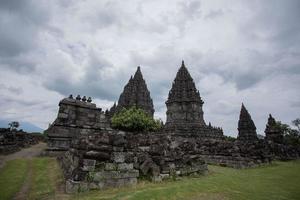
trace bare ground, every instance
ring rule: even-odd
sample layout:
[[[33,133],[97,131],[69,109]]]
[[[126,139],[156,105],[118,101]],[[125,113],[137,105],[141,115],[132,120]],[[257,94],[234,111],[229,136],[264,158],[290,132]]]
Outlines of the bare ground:
[[[6,155],[1,155],[0,158],[0,169],[4,166],[6,162],[11,160],[23,158],[26,159],[35,157],[39,156],[46,147],[46,143],[39,143],[37,144],[32,146],[28,148],[25,148],[19,151],[12,154]]]

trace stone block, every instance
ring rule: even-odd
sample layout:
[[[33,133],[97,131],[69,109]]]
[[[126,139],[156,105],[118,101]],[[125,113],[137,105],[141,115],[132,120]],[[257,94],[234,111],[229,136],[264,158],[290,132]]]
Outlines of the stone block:
[[[193,166],[187,166],[181,169],[180,172],[181,170],[181,175],[187,175],[195,173],[204,173],[207,169],[207,165],[205,164],[197,166],[195,166],[191,167]]]
[[[99,151],[109,152],[113,151],[113,147],[110,145],[104,144],[94,145],[92,144],[88,146],[88,149]]]
[[[105,170],[108,171],[116,171],[118,167],[116,163],[105,163]]]
[[[120,171],[126,171],[134,169],[133,168],[133,163],[121,163],[117,165],[117,169]]]
[[[152,176],[152,181],[155,182],[161,182],[162,181],[162,177],[160,176]]]
[[[68,114],[64,113],[59,113],[58,116],[58,118],[67,119],[68,118]]]
[[[124,146],[125,142],[126,143],[125,137],[124,139],[124,135],[120,134],[116,135],[114,135],[114,138],[113,136],[112,142],[114,146],[122,146],[120,147]]]
[[[69,179],[69,180],[66,181],[66,193],[70,194],[71,193],[77,193],[79,190],[80,186],[80,182],[78,181],[74,181]]]
[[[164,180],[169,178],[170,176],[170,174],[160,174],[161,179]]]
[[[113,149],[113,151],[118,152],[123,152],[124,151],[124,147],[120,147],[114,146]]]
[[[94,171],[96,162],[96,160],[88,159],[83,159],[83,165],[82,170],[85,171]]]
[[[85,153],[85,156],[89,158],[93,158],[94,159],[99,160],[103,161],[101,160],[106,160],[110,159],[110,154],[105,152],[91,151],[89,151]]]
[[[136,185],[137,183],[137,178],[135,177],[133,178],[126,178],[125,180],[125,184],[128,185]]]
[[[88,113],[88,117],[91,118],[95,118],[96,117],[95,113]]]
[[[123,152],[115,152],[113,153],[112,154],[112,161],[116,162],[117,163],[121,163],[125,162],[125,153]]]
[[[140,150],[144,152],[149,152],[150,150],[150,146],[142,146],[138,147],[139,149]]]
[[[96,172],[94,175],[93,180],[97,182],[104,181],[102,180],[114,179],[131,178],[137,178],[139,175],[139,171],[137,170],[131,170],[129,171],[123,171],[125,172],[117,171],[104,171]]]

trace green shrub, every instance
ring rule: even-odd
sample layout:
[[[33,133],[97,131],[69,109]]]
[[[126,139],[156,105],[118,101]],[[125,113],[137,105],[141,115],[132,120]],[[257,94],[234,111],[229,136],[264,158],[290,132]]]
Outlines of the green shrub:
[[[119,112],[114,115],[111,120],[112,126],[114,128],[126,131],[134,131],[132,132],[141,131],[156,131],[160,129],[163,123],[159,120],[155,120],[141,109],[140,108],[132,107],[133,108],[126,109],[124,108]]]

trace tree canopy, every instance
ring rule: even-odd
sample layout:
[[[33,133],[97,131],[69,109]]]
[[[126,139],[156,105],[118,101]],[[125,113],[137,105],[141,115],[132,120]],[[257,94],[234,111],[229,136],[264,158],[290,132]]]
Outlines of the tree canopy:
[[[8,124],[10,129],[12,130],[16,129],[20,126],[19,122],[15,121],[13,121]]]
[[[126,131],[131,131],[135,132],[140,131],[155,131],[159,130],[162,126],[162,122],[160,120],[156,120],[151,117],[146,113],[142,109],[134,107],[132,107],[128,109],[124,108],[119,112],[115,114],[114,115],[111,120],[112,126],[114,128]]]

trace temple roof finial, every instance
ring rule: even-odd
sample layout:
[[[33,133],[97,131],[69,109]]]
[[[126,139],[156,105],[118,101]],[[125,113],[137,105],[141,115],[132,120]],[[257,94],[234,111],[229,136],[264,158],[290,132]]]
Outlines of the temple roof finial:
[[[141,72],[140,66],[138,66],[136,71],[134,75],[134,79],[139,79],[137,78],[142,79],[143,79],[143,76]]]

